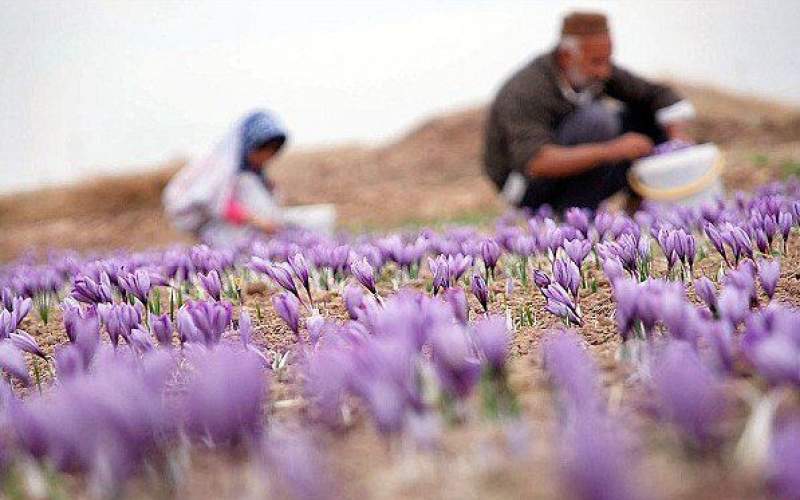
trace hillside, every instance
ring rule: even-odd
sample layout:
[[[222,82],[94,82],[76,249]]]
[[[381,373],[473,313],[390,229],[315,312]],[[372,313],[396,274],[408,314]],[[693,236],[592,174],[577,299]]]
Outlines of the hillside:
[[[485,108],[479,107],[432,117],[395,141],[373,146],[345,146],[322,149],[290,151],[279,159],[273,167],[274,178],[290,204],[329,202],[337,205],[340,222],[347,228],[393,227],[411,222],[422,222],[497,213],[503,210],[490,183],[481,175],[480,156]],[[64,247],[85,251],[114,248],[144,248],[188,240],[170,228],[160,210],[160,192],[180,164],[173,163],[153,172],[137,175],[103,178],[75,185],[0,196],[0,260],[12,259],[29,249]],[[800,160],[800,110],[697,86],[681,86],[682,91],[697,105],[699,115],[694,132],[698,140],[715,142],[722,146],[727,158],[726,184],[737,189],[747,189],[796,169]]]

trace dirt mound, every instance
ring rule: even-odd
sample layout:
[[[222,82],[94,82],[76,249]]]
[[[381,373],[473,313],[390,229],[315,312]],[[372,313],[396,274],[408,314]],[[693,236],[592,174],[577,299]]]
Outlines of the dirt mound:
[[[372,147],[352,146],[290,152],[280,158],[273,167],[274,178],[290,204],[329,202],[336,204],[342,222],[349,228],[393,227],[405,223],[490,215],[504,210],[490,183],[481,174],[480,157],[485,108],[481,107],[446,114],[428,119],[396,141]],[[30,248],[67,247],[81,250],[162,246],[185,238],[170,228],[160,210],[160,193],[168,180],[181,165],[175,162],[159,170],[136,175],[104,178],[76,185],[9,195],[0,198],[0,259],[10,259]],[[697,105],[699,115],[694,132],[699,140],[720,143],[728,157],[727,183],[738,189],[752,187],[780,174],[780,167],[797,164],[794,159],[800,157],[800,110],[755,99],[727,94],[707,87],[681,86],[682,91]]]

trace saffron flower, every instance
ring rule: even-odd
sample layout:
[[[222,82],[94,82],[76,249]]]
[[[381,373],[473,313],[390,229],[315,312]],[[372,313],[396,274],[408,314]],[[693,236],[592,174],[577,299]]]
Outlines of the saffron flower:
[[[502,251],[498,243],[492,239],[486,239],[480,242],[480,247],[481,257],[486,267],[487,275],[495,276],[495,268],[501,255]]]
[[[350,268],[353,275],[364,287],[374,295],[377,295],[376,285],[375,272],[372,266],[367,262],[366,258],[357,258],[350,264]]]
[[[10,335],[10,341],[18,350],[38,356],[46,361],[47,357],[33,337],[26,332],[19,330]]]
[[[10,375],[16,378],[26,386],[30,384],[30,377],[28,371],[22,352],[12,342],[5,340],[0,343],[0,368]]]
[[[310,274],[308,266],[302,253],[296,253],[289,257],[287,261],[290,267],[303,286],[309,296],[309,300],[312,300],[310,285]]]
[[[779,260],[775,259],[771,260],[759,260],[758,265],[758,280],[767,296],[772,299],[775,293],[780,275],[781,268]]]
[[[114,347],[118,345],[120,336],[128,342],[131,330],[141,324],[142,318],[142,313],[141,308],[127,304],[101,304],[98,309],[99,315],[105,325],[111,341]]]
[[[473,352],[468,337],[460,326],[454,325],[438,327],[431,336],[432,346],[432,358],[440,384],[445,392],[456,399],[465,399],[470,393],[480,378],[480,362]]]
[[[479,352],[488,365],[494,372],[498,373],[504,370],[506,361],[509,353],[511,340],[507,325],[504,316],[494,315],[482,319],[476,323],[474,328],[476,344]]]
[[[299,336],[299,326],[300,322],[299,309],[300,305],[298,300],[292,295],[281,293],[281,294],[274,296],[272,300],[273,305],[278,315],[289,327],[295,336]]]
[[[79,277],[74,280],[71,295],[75,300],[88,304],[109,303],[113,301],[113,296],[109,279],[107,273],[102,273],[100,283],[96,282],[87,276],[83,276]]]
[[[151,331],[156,338],[159,344],[163,347],[172,347],[172,324],[169,317],[169,314],[165,314],[158,316],[151,314],[149,316],[149,323]]]
[[[463,288],[459,287],[451,287],[445,291],[445,299],[451,308],[454,316],[462,325],[466,325],[468,323],[469,309],[466,294]]]
[[[214,269],[205,275],[201,274],[197,275],[204,289],[208,295],[210,297],[217,301],[221,299],[222,290],[223,286],[218,272]]]
[[[361,289],[358,285],[348,284],[345,288],[342,295],[345,307],[348,312],[349,317],[353,320],[359,319],[360,313],[363,309],[364,305],[364,296]]]
[[[480,274],[475,273],[470,284],[472,293],[477,299],[483,308],[484,312],[488,312],[489,291],[485,281]]]
[[[299,294],[296,287],[295,283],[289,270],[282,266],[265,260],[258,257],[253,257],[249,266],[254,270],[265,274],[282,288],[291,293],[300,300]]]
[[[136,272],[123,275],[118,275],[117,280],[121,289],[135,297],[145,305],[148,301],[149,294],[153,285],[150,273],[144,270],[137,270]]]
[[[703,362],[694,348],[686,342],[673,341],[668,343],[658,360],[653,375],[653,390],[660,404],[662,416],[680,429],[693,445],[703,447],[717,445],[719,428],[726,410],[726,398],[720,382],[713,373]]]

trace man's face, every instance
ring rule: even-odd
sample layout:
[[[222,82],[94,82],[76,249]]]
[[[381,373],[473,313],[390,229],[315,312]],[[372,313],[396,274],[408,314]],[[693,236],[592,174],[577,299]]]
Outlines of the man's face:
[[[583,36],[579,38],[579,49],[576,53],[570,52],[566,60],[565,70],[570,83],[579,91],[602,85],[611,75],[612,67],[611,63],[612,47],[610,36],[605,34]]]

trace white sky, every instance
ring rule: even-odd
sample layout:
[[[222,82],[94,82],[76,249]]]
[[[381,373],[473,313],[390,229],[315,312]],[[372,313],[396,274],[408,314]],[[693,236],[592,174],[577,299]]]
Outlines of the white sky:
[[[671,76],[709,82],[739,91],[800,103],[800,72],[797,55],[800,44],[800,1],[721,1],[717,2],[639,1],[599,2],[432,1],[202,2],[138,1],[118,2],[0,0],[0,190],[74,179],[99,172],[118,171],[206,151],[240,113],[263,105],[275,109],[291,129],[292,145],[381,140],[397,135],[428,115],[451,108],[486,102],[509,72],[553,44],[562,14],[577,7],[590,6],[610,14],[618,62],[646,75]]]

